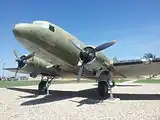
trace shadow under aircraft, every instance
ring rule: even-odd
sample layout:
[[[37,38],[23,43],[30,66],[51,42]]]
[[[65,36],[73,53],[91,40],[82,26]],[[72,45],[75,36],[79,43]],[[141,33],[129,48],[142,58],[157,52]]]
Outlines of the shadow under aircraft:
[[[50,90],[50,94],[45,96],[41,98],[37,98],[37,96],[38,90],[34,89],[15,88],[8,88],[6,89],[13,90],[23,92],[24,92],[32,94],[33,95],[25,96],[20,96],[20,98],[33,98],[35,99],[31,100],[21,103],[22,106],[34,105],[46,103],[51,102],[63,100],[71,98],[78,97],[87,98],[80,101],[79,101],[69,100],[73,102],[79,103],[78,107],[84,104],[94,104],[102,102],[104,102],[102,101],[108,98],[101,98],[97,93],[97,88],[88,89],[79,91],[68,91],[54,90]],[[120,98],[120,100],[160,100],[160,95],[158,94],[137,94],[119,93],[115,93],[114,96],[116,98]]]

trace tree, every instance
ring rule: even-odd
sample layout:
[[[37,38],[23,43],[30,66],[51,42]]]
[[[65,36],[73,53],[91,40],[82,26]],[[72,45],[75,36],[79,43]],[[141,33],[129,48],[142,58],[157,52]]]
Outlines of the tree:
[[[116,56],[114,57],[113,58],[113,62],[117,62],[118,60]]]
[[[156,58],[156,55],[151,53],[148,53],[144,54],[143,58],[147,59],[150,58]]]

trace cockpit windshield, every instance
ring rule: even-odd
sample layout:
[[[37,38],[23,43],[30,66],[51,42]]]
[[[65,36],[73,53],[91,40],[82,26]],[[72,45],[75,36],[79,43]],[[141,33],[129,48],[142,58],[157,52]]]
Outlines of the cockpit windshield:
[[[50,25],[50,23],[46,21],[33,21],[33,24],[41,25],[40,26],[48,29],[52,31],[53,32],[55,32],[55,30],[54,26]]]
[[[49,28],[49,22],[45,21],[33,21],[33,24],[36,24],[41,26],[45,28]]]

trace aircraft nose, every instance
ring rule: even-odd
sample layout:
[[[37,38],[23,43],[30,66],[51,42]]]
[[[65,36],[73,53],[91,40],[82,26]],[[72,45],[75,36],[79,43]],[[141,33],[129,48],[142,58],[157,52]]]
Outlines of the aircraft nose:
[[[16,24],[13,29],[13,32],[15,36],[21,36],[22,34],[27,32],[26,29],[26,27],[29,25],[26,23],[19,23],[21,24]]]

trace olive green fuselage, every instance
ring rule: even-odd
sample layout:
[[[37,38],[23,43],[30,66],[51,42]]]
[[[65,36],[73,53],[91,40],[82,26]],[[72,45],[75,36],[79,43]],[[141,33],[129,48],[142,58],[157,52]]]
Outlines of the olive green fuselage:
[[[72,40],[78,44],[83,48],[87,46],[84,44],[79,40],[75,37],[70,34],[54,24],[48,23],[54,27],[54,31],[48,30],[50,29],[44,28],[42,27],[37,24],[27,24],[25,25],[17,24],[17,27],[14,28],[13,32],[16,38],[19,42],[23,44],[23,46],[31,52],[35,52],[35,55],[41,59],[43,59],[45,62],[37,63],[46,65],[46,62],[47,62],[54,65],[58,65],[63,69],[66,71],[73,71],[76,73],[77,64],[79,60],[79,56],[80,50],[75,47],[72,42]],[[98,52],[96,56],[96,62],[92,64],[92,66],[91,68],[96,71],[100,68],[107,69],[107,68],[110,63],[109,59],[105,56],[103,52]]]

